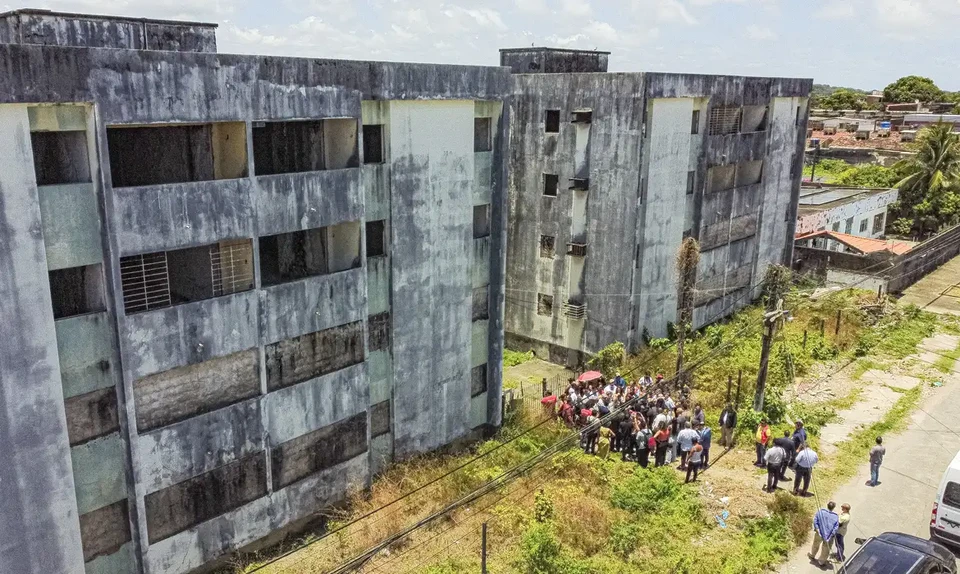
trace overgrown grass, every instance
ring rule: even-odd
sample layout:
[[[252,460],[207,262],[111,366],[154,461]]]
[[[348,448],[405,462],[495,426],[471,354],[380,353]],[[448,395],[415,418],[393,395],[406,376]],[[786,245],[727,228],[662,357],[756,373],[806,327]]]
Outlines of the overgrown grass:
[[[960,358],[960,344],[958,347],[951,351],[947,351],[940,353],[941,357],[936,360],[934,365],[940,372],[947,373],[951,373],[958,358]]]
[[[503,354],[503,364],[505,368],[515,366],[526,362],[534,358],[534,353],[531,351],[525,352],[521,352],[508,349],[505,348]]]

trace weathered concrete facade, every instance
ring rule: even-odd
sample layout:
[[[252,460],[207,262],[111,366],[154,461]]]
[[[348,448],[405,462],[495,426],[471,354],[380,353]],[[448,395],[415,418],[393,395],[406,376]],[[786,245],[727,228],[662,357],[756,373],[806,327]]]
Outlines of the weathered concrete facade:
[[[501,63],[515,71],[510,131],[507,308],[507,343],[570,364],[616,340],[635,348],[645,335],[663,337],[677,317],[676,253],[684,236],[691,235],[701,243],[694,317],[695,327],[706,325],[748,303],[769,264],[790,262],[800,180],[810,80],[650,73],[606,73],[606,54],[528,48],[501,51]]]
[[[500,422],[505,256],[505,156],[510,75],[502,68],[217,55],[214,26],[24,11],[0,15],[0,292],[0,317],[6,333],[0,344],[0,472],[0,572],[177,573],[193,570],[339,501],[351,487],[363,487],[387,461],[445,445]]]

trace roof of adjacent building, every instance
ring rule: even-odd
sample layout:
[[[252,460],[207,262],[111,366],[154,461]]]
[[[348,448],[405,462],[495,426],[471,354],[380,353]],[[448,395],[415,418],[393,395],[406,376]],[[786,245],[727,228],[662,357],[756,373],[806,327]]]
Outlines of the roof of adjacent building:
[[[549,52],[580,53],[581,54],[603,54],[608,55],[612,52],[597,50],[574,49],[538,46],[530,46],[532,47],[512,48],[502,48],[498,50],[502,53],[517,52],[544,51]]]
[[[912,243],[901,241],[876,239],[857,236],[838,232],[830,230],[823,230],[796,236],[796,240],[813,239],[811,238],[823,237],[835,240],[862,254],[869,254],[884,251],[888,251],[896,255],[900,255],[909,251],[913,247]]]
[[[883,188],[841,187],[825,185],[803,185],[800,190],[798,216],[807,215],[834,208],[892,191],[896,189]],[[896,196],[891,198],[890,203],[896,200]]]

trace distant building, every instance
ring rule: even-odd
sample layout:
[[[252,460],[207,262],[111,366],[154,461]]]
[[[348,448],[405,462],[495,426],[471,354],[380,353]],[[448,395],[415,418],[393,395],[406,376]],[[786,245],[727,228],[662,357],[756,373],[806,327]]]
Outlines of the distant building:
[[[506,124],[502,111],[512,78],[505,68],[371,62],[217,54],[215,25],[21,10],[0,15],[0,323],[4,331],[0,344],[0,572],[23,574],[184,573],[303,520],[365,486],[387,462],[474,437],[500,423],[504,265]]]
[[[954,131],[960,131],[960,115],[954,114],[908,114],[904,116],[902,129],[907,130],[916,130],[940,123],[952,124]]]
[[[796,230],[797,238],[819,231],[827,230],[861,237],[874,238],[882,236],[886,227],[887,207],[898,199],[898,190],[881,188],[876,189],[835,186],[826,184],[812,185],[803,184],[800,192]],[[831,249],[832,244],[824,244],[822,248]]]
[[[531,349],[558,362],[573,363],[617,340],[634,349],[645,335],[663,337],[677,317],[676,253],[685,236],[698,238],[702,253],[697,275],[694,325],[698,327],[722,317],[749,303],[769,263],[789,264],[792,252],[811,80],[655,73],[606,73],[607,53],[539,48],[501,49],[501,62],[515,73],[510,125],[508,254],[506,336],[512,348]]]

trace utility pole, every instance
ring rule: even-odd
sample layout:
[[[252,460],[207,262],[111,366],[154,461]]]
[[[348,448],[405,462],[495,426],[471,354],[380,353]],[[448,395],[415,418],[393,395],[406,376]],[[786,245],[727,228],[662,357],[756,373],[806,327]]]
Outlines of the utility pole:
[[[689,237],[684,239],[677,255],[677,269],[679,282],[678,299],[677,346],[677,356],[676,369],[679,386],[689,383],[688,374],[683,372],[684,352],[685,341],[688,329],[692,322],[694,303],[694,289],[696,278],[696,271],[700,255],[700,248],[696,239]]]
[[[783,320],[789,315],[789,311],[783,308],[783,296],[790,281],[790,271],[785,267],[777,265],[771,265],[767,270],[764,282],[764,288],[767,296],[766,309],[764,316],[764,328],[760,361],[753,407],[755,411],[759,412],[763,410],[769,362],[769,357],[774,337]]]

